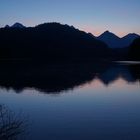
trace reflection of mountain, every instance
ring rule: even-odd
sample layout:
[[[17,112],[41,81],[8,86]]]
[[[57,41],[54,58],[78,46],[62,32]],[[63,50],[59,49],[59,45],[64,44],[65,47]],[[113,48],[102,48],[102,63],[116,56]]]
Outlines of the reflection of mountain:
[[[106,70],[106,66],[102,67],[102,69],[97,69],[100,67],[96,65],[85,64],[87,63],[79,64],[50,64],[46,65],[40,64],[39,65],[27,63],[23,63],[19,62],[21,63],[17,63],[5,64],[6,63],[1,64],[0,77],[0,85],[7,88],[13,88],[17,90],[21,90],[26,87],[31,87],[48,92],[58,92],[62,90],[66,90],[91,80],[94,78],[95,74],[96,73],[100,72],[101,73],[105,68]]]
[[[34,88],[41,91],[50,93],[56,92],[60,92],[64,90],[72,89],[87,82],[91,81],[97,77],[106,85],[108,85],[118,78],[119,77],[120,77],[129,82],[134,82],[139,79],[140,79],[140,71],[137,71],[140,67],[138,64],[135,70],[135,66],[128,66],[124,65],[112,64],[90,63],[73,63],[67,64],[63,63],[55,64],[32,64],[24,62],[22,63],[12,62],[14,63],[2,63],[1,61],[0,68],[1,66],[0,75],[0,86],[8,89],[11,88],[15,89],[16,91],[20,91],[26,88]]]
[[[128,67],[130,68],[129,69],[132,75],[135,80],[140,80],[140,65],[133,65]]]
[[[107,69],[107,71],[106,71],[100,75],[99,76],[99,80],[100,78],[102,82],[106,85],[107,85],[114,81],[118,78],[120,77],[127,81],[128,82],[134,82],[137,80],[135,79],[134,78],[131,74],[129,70],[129,67],[128,66],[120,65],[113,65],[113,66]]]

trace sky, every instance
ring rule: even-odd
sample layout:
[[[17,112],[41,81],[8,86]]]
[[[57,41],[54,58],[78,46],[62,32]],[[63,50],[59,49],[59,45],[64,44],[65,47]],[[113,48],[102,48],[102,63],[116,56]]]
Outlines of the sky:
[[[116,34],[121,37],[129,33],[136,33],[140,34],[140,0],[0,0],[0,27],[2,27],[6,25],[6,24],[11,25],[15,23],[15,22],[19,22],[22,23],[27,26],[34,26],[41,23],[48,22],[59,22],[63,24],[73,25],[77,28],[78,28],[87,32],[91,32],[93,34],[97,36],[104,32],[104,31],[108,30]]]

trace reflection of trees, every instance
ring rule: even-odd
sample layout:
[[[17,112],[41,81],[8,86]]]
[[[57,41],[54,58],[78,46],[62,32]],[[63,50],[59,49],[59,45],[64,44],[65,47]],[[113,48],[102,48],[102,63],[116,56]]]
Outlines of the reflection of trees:
[[[140,65],[132,65],[130,66],[129,67],[129,68],[133,76],[136,80],[140,81]]]
[[[0,140],[17,140],[20,134],[24,132],[24,127],[25,129],[24,122],[24,121],[20,119],[18,115],[17,115],[13,112],[8,109],[8,108],[3,105],[0,105]]]

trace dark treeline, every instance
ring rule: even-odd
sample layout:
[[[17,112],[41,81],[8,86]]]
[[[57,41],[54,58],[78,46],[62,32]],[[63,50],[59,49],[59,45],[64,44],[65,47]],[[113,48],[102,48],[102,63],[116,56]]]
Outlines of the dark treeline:
[[[136,38],[138,39],[135,39],[133,43],[131,45],[129,49],[129,59],[136,60],[140,60],[140,38]]]

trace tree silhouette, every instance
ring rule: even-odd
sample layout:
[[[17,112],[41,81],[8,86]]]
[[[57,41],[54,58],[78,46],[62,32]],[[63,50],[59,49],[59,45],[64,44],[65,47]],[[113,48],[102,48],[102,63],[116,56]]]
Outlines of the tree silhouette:
[[[25,131],[24,122],[24,121],[19,119],[19,118],[15,113],[10,110],[5,106],[4,105],[0,105],[0,140],[17,140],[20,134],[24,132]]]

